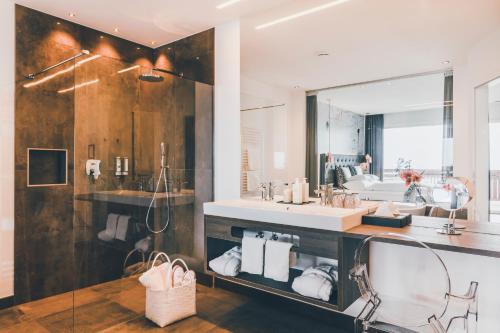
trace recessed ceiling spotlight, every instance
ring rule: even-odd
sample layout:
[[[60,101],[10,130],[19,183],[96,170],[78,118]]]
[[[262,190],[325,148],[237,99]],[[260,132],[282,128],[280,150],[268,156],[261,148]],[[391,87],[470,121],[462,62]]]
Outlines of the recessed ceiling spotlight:
[[[255,29],[258,30],[263,29],[281,23],[291,20],[295,19],[327,9],[344,3],[351,0],[337,0],[318,6],[293,14],[275,20],[256,26]]]
[[[56,22],[57,25],[61,25],[61,22]]]
[[[156,44],[156,41],[151,41],[151,44],[154,45]]]
[[[196,60],[200,60],[200,57],[198,56],[197,55]]]
[[[169,47],[168,46],[167,50],[171,50],[173,48]]]
[[[74,12],[70,12],[69,15],[71,17],[76,17],[76,14]]]
[[[137,51],[138,50],[142,49],[140,47],[136,47]]]
[[[104,36],[102,35],[100,35],[100,39],[104,39]]]
[[[316,56],[321,57],[326,57],[330,55],[331,54],[327,51],[317,51],[316,54]]]
[[[448,60],[444,60],[446,61],[442,61],[442,64],[446,65],[450,64],[450,61]]]
[[[229,0],[227,1],[222,3],[216,6],[217,9],[222,9],[235,4],[240,2],[242,0]]]
[[[116,33],[120,31],[119,30],[116,26],[114,29],[114,33],[115,31]]]

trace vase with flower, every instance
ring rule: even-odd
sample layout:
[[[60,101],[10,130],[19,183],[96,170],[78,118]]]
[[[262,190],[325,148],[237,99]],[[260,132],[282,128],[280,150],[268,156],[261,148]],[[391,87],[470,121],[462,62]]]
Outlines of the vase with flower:
[[[423,178],[424,171],[420,172],[410,168],[400,171],[400,178],[404,181],[407,188],[406,192],[404,194],[404,202],[413,202],[419,205],[423,205],[427,204],[427,200],[424,195],[422,186],[420,184]]]

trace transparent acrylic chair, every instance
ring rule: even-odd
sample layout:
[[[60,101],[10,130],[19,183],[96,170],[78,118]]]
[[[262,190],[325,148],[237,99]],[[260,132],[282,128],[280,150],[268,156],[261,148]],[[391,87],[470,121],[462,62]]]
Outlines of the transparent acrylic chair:
[[[357,283],[361,296],[362,308],[359,314],[355,319],[356,332],[370,332],[374,330],[380,332],[432,332],[436,333],[459,332],[470,332],[470,319],[477,321],[478,314],[477,307],[477,296],[478,282],[472,282],[467,292],[463,296],[451,295],[451,285],[449,273],[441,257],[433,250],[425,244],[412,237],[393,233],[381,233],[365,238],[355,251],[354,267],[350,272],[350,278]],[[401,253],[396,253],[395,248],[382,250],[381,254],[394,261],[392,265],[382,279],[372,281],[369,275],[367,262],[363,262],[363,252],[372,240],[379,238],[389,238],[394,242],[404,240],[406,244],[410,241],[412,246],[420,248],[417,262],[408,262]],[[418,265],[416,272],[406,269],[411,264]]]

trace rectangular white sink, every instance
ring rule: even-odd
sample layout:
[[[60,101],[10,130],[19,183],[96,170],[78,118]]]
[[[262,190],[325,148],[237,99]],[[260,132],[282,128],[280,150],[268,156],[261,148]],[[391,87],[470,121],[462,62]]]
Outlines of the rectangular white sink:
[[[204,205],[204,214],[208,215],[270,223],[302,227],[334,231],[344,231],[361,224],[361,220],[362,216],[373,210],[376,204],[364,202],[360,208],[352,209],[325,207],[316,202],[310,204],[304,205],[282,204],[274,202],[251,199],[238,199],[236,200],[228,200],[206,203]]]

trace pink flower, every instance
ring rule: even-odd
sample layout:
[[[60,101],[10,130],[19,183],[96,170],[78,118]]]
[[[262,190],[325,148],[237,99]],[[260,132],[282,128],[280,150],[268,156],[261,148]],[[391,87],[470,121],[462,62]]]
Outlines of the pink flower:
[[[413,183],[418,183],[422,181],[423,177],[423,172],[419,173],[416,171],[412,169],[405,169],[400,172],[400,178],[404,181],[406,186],[408,187],[409,186]]]

